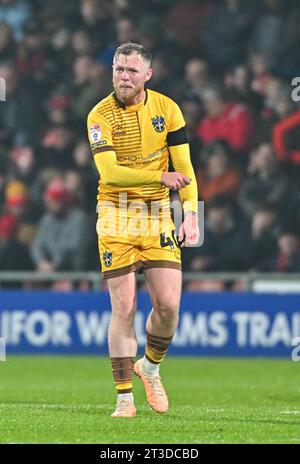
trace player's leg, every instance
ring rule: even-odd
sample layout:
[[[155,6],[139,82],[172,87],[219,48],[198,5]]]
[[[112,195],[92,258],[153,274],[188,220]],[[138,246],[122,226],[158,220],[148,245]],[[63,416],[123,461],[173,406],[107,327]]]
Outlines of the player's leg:
[[[172,338],[178,325],[180,298],[181,298],[182,278],[182,273],[180,269],[158,268],[154,268],[150,269],[146,269],[145,274],[149,287],[153,308],[148,318],[146,325],[146,331],[158,337],[167,338]]]
[[[134,328],[134,317],[136,309],[136,282],[134,272],[140,267],[140,260],[137,238],[125,235],[119,234],[118,216],[114,217],[115,212],[108,209],[108,215],[104,214],[104,210],[100,211],[97,229],[99,240],[99,251],[103,278],[107,279],[111,302],[112,312],[108,334],[109,350],[114,380],[117,391],[117,407],[112,417],[130,417],[135,415],[135,410],[132,391],[132,379],[134,362],[137,349],[137,345]]]
[[[182,283],[181,271],[179,269],[159,268],[145,269],[145,273],[151,296],[153,307],[146,324],[146,347],[144,357],[135,364],[135,371],[139,376],[143,382],[146,390],[147,399],[152,408],[158,412],[166,412],[168,409],[168,399],[159,377],[159,367],[166,354],[178,325],[180,300]]]
[[[136,309],[136,282],[134,273],[130,273],[125,275],[108,279],[108,287],[110,295],[112,310],[111,319],[108,332],[109,352],[111,361],[114,380],[118,395],[116,411],[113,413],[113,417],[130,417],[136,414],[133,397],[132,388],[132,379],[134,363],[137,350],[137,344],[134,327],[134,317]]]

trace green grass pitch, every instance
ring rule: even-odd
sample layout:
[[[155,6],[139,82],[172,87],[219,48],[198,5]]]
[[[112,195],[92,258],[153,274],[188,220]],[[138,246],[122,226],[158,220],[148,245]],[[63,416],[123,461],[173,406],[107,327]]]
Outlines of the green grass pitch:
[[[134,392],[138,414],[136,418],[124,419],[112,419],[110,415],[114,408],[115,396],[108,358],[75,356],[62,357],[48,356],[8,356],[6,362],[0,362],[0,443],[143,443],[147,444],[196,443],[300,443],[300,384],[299,380],[300,364],[290,360],[252,359],[166,358],[161,369],[162,377],[170,398],[170,409],[167,415],[158,415],[146,403],[143,387],[138,378],[134,378]]]

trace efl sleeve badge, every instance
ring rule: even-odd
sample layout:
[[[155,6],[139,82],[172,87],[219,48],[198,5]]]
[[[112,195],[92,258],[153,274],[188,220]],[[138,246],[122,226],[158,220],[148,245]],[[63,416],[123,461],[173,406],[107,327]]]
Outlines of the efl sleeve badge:
[[[95,125],[90,127],[90,132],[92,143],[94,143],[100,141],[101,139],[102,134],[100,125]]]

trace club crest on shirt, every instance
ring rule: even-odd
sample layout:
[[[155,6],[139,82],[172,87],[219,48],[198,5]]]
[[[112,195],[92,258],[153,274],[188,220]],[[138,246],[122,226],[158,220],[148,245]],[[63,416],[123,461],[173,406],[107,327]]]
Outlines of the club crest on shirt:
[[[152,124],[156,132],[163,132],[165,129],[165,120],[163,116],[161,115],[159,116],[157,115],[150,120],[152,120]]]
[[[104,251],[103,253],[103,257],[104,263],[106,267],[110,267],[112,264],[112,252],[110,251]]]
[[[100,142],[102,134],[100,125],[94,125],[90,127],[90,133],[92,141],[92,143]]]

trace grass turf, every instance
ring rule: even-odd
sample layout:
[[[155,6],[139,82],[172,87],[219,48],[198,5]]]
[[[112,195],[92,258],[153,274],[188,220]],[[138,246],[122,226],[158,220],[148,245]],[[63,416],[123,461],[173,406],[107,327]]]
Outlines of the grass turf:
[[[142,384],[136,377],[134,383],[135,400],[138,411],[138,417],[127,419],[112,419],[110,415],[114,408],[115,398],[109,361],[105,358],[92,357],[8,356],[6,363],[0,361],[0,443],[168,443],[300,443],[299,364],[290,360],[254,359],[167,358],[160,370],[170,399],[170,409],[167,415],[158,415],[147,405]]]

